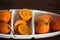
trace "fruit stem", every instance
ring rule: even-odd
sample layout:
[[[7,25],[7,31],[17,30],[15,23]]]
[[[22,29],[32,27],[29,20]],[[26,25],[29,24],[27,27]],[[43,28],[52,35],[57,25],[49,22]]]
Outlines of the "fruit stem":
[[[44,23],[47,25],[48,25],[48,22]]]

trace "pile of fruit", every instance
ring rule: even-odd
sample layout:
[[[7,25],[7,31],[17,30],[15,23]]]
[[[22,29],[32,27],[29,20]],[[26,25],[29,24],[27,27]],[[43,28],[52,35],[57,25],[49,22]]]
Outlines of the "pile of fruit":
[[[39,15],[41,16],[37,16],[36,20],[35,18],[36,29],[35,27],[36,31],[35,29],[36,33],[40,34],[44,34],[49,32],[52,31],[59,31],[60,29],[60,16],[56,16],[54,19],[51,15]]]
[[[26,35],[31,34],[31,29],[27,24],[27,23],[32,17],[32,12],[28,9],[23,9],[19,10],[19,15],[21,19],[16,21],[14,25],[14,31],[19,34]]]
[[[60,16],[55,16],[55,19],[53,16],[46,14],[42,14],[44,15],[40,15],[36,17],[34,21],[36,22],[34,22],[35,26],[35,32],[39,34],[44,34],[50,32],[51,31],[55,32],[53,31],[60,31]],[[27,22],[32,23],[30,22],[32,18],[32,11],[31,11],[28,9],[23,9],[19,10],[19,11],[18,15],[19,13],[19,17],[20,19],[15,21],[14,26],[14,32],[19,34],[26,35],[31,34],[32,31],[30,25],[26,24],[29,23]],[[11,28],[9,24],[11,17],[11,13],[7,10],[4,10],[0,11],[0,33],[6,34],[11,32]]]
[[[0,33],[7,34],[5,33],[10,33],[11,29],[10,30],[10,25],[7,23],[10,21],[11,17],[11,13],[7,10],[4,10],[0,11]]]

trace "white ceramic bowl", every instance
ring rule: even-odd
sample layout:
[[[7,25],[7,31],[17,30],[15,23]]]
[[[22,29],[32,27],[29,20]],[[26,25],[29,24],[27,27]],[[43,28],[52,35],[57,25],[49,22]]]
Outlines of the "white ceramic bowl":
[[[29,10],[32,11],[32,15],[31,24],[30,26],[32,31],[31,35],[20,35],[15,33],[13,28],[14,26],[15,21],[19,19],[20,19],[18,13],[18,11],[21,9],[12,9],[10,10],[12,17],[10,23],[11,21],[10,25],[11,23],[11,30],[12,30],[10,34],[0,34],[0,37],[4,38],[8,38],[21,39],[31,39],[32,37],[37,38],[43,38],[50,37],[58,35],[60,35],[60,31],[52,32],[53,33],[41,34],[35,34],[35,26],[34,21],[37,15],[38,16],[43,14],[47,14],[50,15],[54,17],[56,16],[60,16],[60,15],[55,13],[49,12],[38,10]],[[29,22],[28,25],[30,24]]]

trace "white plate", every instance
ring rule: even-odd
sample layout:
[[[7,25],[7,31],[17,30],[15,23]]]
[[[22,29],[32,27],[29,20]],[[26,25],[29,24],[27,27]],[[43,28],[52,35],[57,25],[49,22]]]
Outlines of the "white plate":
[[[20,35],[15,33],[13,28],[14,26],[15,21],[20,19],[19,15],[18,14],[19,9],[12,9],[10,10],[11,12],[12,17],[11,20],[11,30],[12,30],[10,34],[0,34],[0,37],[4,38],[8,38],[21,39],[31,39],[32,37],[37,38],[43,38],[50,37],[58,35],[60,35],[60,31],[50,33],[44,34],[35,34],[35,28],[34,19],[37,18],[35,17],[43,14],[47,14],[50,15],[54,17],[56,16],[60,16],[60,15],[55,13],[49,12],[38,10],[29,10],[32,11],[32,18],[30,22],[31,22],[31,26],[29,22],[28,25],[30,25],[32,32],[30,35]]]

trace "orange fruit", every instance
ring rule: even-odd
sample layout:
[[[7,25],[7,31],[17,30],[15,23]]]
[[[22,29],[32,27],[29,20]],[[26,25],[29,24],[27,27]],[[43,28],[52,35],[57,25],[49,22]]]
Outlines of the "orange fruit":
[[[22,24],[18,26],[18,33],[23,35],[27,35],[31,33],[31,31],[30,27],[29,27],[26,25]]]
[[[35,20],[36,24],[42,21],[47,22],[49,22],[50,23],[52,19],[53,18],[49,15],[42,15],[38,16]]]
[[[23,20],[17,20],[14,25],[14,29],[17,33],[17,29],[18,25],[23,24],[28,24]]]
[[[51,23],[51,30],[54,31],[60,31],[60,16],[59,16],[55,17],[55,18]]]
[[[38,33],[41,34],[39,33],[43,34],[49,32],[50,28],[50,26],[48,22],[41,22],[37,24],[36,29],[36,33]]]
[[[23,20],[17,20],[14,25],[15,26],[19,25],[20,24],[25,24],[27,23]]]
[[[0,31],[1,33],[6,34],[10,32],[11,30],[10,29],[10,25],[6,23],[0,23]]]
[[[23,19],[21,20],[28,21],[30,20],[32,16],[32,12],[28,9],[22,9],[20,10],[19,11],[19,16]]]
[[[10,12],[6,11],[8,10],[3,10],[1,11],[0,12],[0,21],[7,23],[10,21],[11,16]]]

